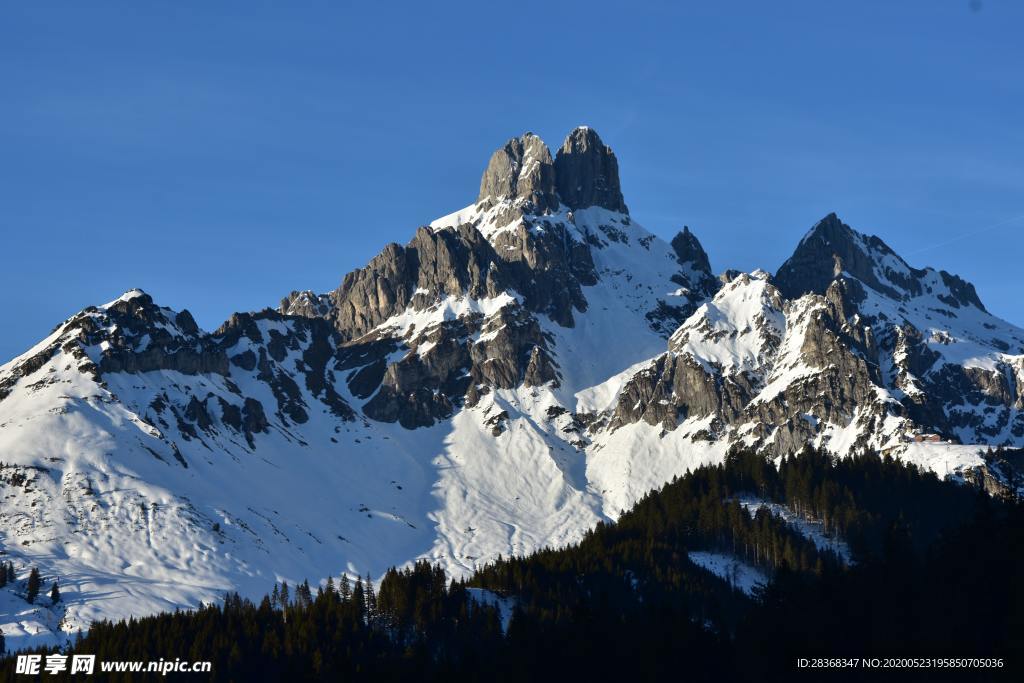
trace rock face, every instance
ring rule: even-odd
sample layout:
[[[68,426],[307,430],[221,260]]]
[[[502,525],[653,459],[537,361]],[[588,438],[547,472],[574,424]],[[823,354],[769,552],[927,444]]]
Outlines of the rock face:
[[[620,189],[617,159],[611,149],[603,143],[596,131],[587,127],[578,127],[570,133],[557,153],[554,164],[557,181],[558,193],[563,203],[573,210],[596,206],[625,214],[629,214]]]
[[[308,290],[303,291],[294,291],[282,299],[278,309],[284,314],[308,317],[323,317],[329,313],[331,306],[330,298],[326,295],[318,295]]]
[[[557,210],[559,203],[555,190],[554,169],[550,152],[542,140],[530,132],[520,137],[511,139],[500,149],[494,152],[481,179],[479,196],[477,202],[489,208],[498,202],[507,201],[520,205],[529,213],[542,213]],[[511,211],[505,218],[512,218]]]
[[[115,372],[137,373],[164,370],[171,370],[190,375],[210,373],[227,374],[228,360],[222,349],[203,344],[199,338],[199,329],[188,310],[173,314],[156,306],[151,297],[140,290],[134,290],[129,297],[120,299],[106,308],[106,321],[114,327],[112,334],[97,325],[95,317],[87,315],[80,318],[78,340],[85,346],[105,345],[98,362],[100,373]]]
[[[775,279],[780,290],[788,298],[797,298],[806,293],[823,294],[831,282],[845,273],[887,297],[899,300],[911,299],[925,295],[928,287],[925,281],[936,273],[932,269],[913,269],[878,237],[861,235],[839,220],[835,213],[831,213],[816,224],[802,239],[793,255],[780,267]],[[972,285],[949,273],[937,271],[945,292],[943,302],[952,307],[971,306],[985,310]]]
[[[702,246],[688,226],[684,226],[683,230],[677,233],[670,243],[681,266],[687,271],[684,277],[679,278],[677,283],[681,285],[696,285],[703,296],[712,296],[717,290],[720,284],[713,274],[708,256]]]
[[[530,132],[510,140],[492,155],[481,179],[477,204],[487,210],[504,201],[506,206],[496,221],[498,227],[508,224],[524,213],[543,214],[557,211],[561,203],[573,210],[597,206],[623,214],[629,214],[620,189],[618,163],[614,154],[593,129],[579,126],[569,134],[552,162],[551,152],[540,138]]]
[[[693,268],[709,275],[712,274],[709,258],[702,246],[687,225],[671,240],[671,245],[680,263],[691,263]]]
[[[546,319],[558,327],[573,328],[590,306],[584,290],[602,283],[599,265],[603,253],[618,249],[642,252],[647,259],[655,248],[661,259],[660,298],[650,283],[626,282],[631,290],[647,290],[641,304],[646,326],[659,335],[668,335],[716,285],[704,248],[687,228],[670,247],[631,223],[622,199],[615,156],[592,129],[578,128],[569,134],[554,163],[544,141],[530,133],[510,140],[493,154],[482,176],[476,204],[443,225],[422,226],[407,245],[390,244],[365,267],[346,275],[340,287],[331,293],[294,292],[282,301],[279,312],[331,321],[343,347],[357,349],[354,358],[371,354],[374,362],[353,376],[352,390],[362,397],[377,389],[364,408],[366,416],[411,427],[426,426],[450,417],[461,404],[474,404],[483,390],[559,382],[559,369],[541,321]],[[504,297],[508,300],[491,315],[465,315],[428,328],[402,325],[397,335],[403,347],[415,352],[398,361],[384,362],[395,348],[378,342],[392,321],[412,313],[426,315],[453,300],[496,301]],[[604,279],[610,280],[635,277],[617,268]]]

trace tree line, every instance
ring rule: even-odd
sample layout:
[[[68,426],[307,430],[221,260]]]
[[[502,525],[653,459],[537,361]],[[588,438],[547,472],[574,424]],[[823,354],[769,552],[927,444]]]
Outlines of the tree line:
[[[387,572],[379,583],[343,576],[318,586],[278,584],[259,602],[229,594],[221,604],[127,621],[95,623],[70,649],[102,659],[168,659],[211,660],[216,681],[283,680],[512,680],[621,676],[641,681],[673,675],[691,680],[790,680],[799,656],[999,656],[1008,666],[980,677],[1016,676],[1024,656],[1024,510],[1019,502],[1000,500],[875,453],[839,460],[811,448],[773,464],[756,454],[736,449],[719,465],[701,467],[647,495],[615,523],[600,524],[574,546],[496,560],[462,581],[423,561]],[[772,580],[751,597],[689,561],[695,550],[723,552],[762,569]],[[854,556],[851,563],[817,546],[764,507],[751,515],[738,500],[752,497],[783,505],[846,540]],[[967,680],[962,671],[903,671],[903,680]],[[498,610],[477,598],[486,589],[509,602],[513,613],[506,627]]]

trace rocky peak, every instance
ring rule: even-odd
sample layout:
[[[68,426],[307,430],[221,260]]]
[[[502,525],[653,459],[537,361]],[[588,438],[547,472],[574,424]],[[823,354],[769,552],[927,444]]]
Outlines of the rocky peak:
[[[712,273],[708,256],[697,238],[690,230],[687,225],[671,240],[671,245],[681,269],[679,275],[673,277],[673,281],[680,285],[691,289],[701,296],[713,296],[721,284]]]
[[[919,295],[922,290],[919,279],[924,272],[912,268],[878,237],[863,235],[842,222],[835,213],[830,213],[815,224],[803,238],[794,253],[782,266],[776,274],[776,285],[787,298],[797,298],[807,293],[824,294],[831,282],[845,272],[881,293],[896,299]]]
[[[683,230],[679,231],[670,243],[680,264],[691,264],[692,268],[708,275],[712,275],[709,259],[707,254],[698,240],[688,227],[684,226]]]
[[[293,291],[287,296],[283,298],[278,308],[279,312],[286,315],[296,315],[310,318],[327,316],[331,308],[331,303],[328,295],[319,295],[309,290],[303,291]]]
[[[925,295],[932,295],[948,306],[955,308],[970,306],[985,310],[972,285],[958,277],[945,272],[911,267],[880,238],[859,233],[842,222],[834,213],[830,213],[811,228],[798,245],[794,253],[780,268],[776,276],[776,285],[787,298],[796,298],[807,293],[825,294],[831,282],[844,274],[850,275],[877,292],[896,300],[903,301]]]
[[[528,132],[519,137],[510,139],[504,146],[493,153],[481,179],[478,203],[489,207],[504,200],[520,204],[529,211],[541,213],[558,209],[558,200],[555,190],[555,174],[550,152],[544,141],[532,133]]]
[[[179,312],[157,305],[149,294],[140,289],[127,290],[121,297],[95,309],[98,314],[103,316],[117,326],[116,332],[117,336],[149,334],[165,334],[170,333],[190,340],[200,335],[201,331],[190,312],[186,308]]]
[[[562,202],[573,209],[597,206],[622,213],[628,213],[620,188],[617,158],[611,148],[607,146],[593,129],[582,125],[570,133],[557,153],[554,165],[557,189]]]
[[[777,273],[776,282],[779,289],[788,298],[797,298],[809,292],[822,294],[834,278],[848,265],[858,265],[856,262],[861,253],[852,230],[841,222],[835,213],[830,213],[814,225],[802,239],[794,253],[782,266]]]
[[[581,125],[566,137],[553,162],[549,149],[539,137],[530,132],[509,140],[492,155],[481,179],[477,205],[487,209],[504,202],[507,206],[499,214],[497,221],[499,227],[507,224],[525,213],[542,214],[556,211],[561,203],[573,210],[596,206],[622,213],[628,213],[621,191],[616,156],[593,129]]]

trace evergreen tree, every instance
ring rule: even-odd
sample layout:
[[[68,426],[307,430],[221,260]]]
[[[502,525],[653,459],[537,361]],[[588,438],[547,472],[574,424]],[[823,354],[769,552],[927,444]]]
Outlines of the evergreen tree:
[[[49,596],[50,596],[51,604],[56,605],[60,600],[60,593],[56,579],[52,585]]]
[[[342,602],[348,602],[351,597],[351,586],[347,574],[342,574],[340,578],[339,587],[339,592]]]
[[[290,598],[288,585],[286,581],[282,581],[281,585],[280,596],[280,605],[282,610],[286,610],[289,606],[290,602]]]
[[[37,568],[33,567],[27,582],[26,591],[26,600],[31,604],[33,604],[38,595],[41,585],[41,578]]]
[[[365,587],[365,595],[367,619],[371,623],[373,623],[376,617],[377,607],[377,601],[374,591],[373,582],[371,576],[368,571],[366,578]]]
[[[297,606],[303,609],[308,609],[312,604],[312,595],[308,580],[305,580],[296,587],[296,594],[295,601]]]
[[[357,576],[354,586],[352,596],[352,601],[355,606],[356,611],[362,623],[366,621],[366,604],[364,588],[361,577]]]

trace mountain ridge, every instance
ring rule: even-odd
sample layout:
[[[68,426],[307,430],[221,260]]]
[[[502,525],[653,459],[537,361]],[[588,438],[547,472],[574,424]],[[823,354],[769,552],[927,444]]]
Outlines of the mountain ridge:
[[[513,138],[490,157],[475,203],[418,228],[406,245],[391,244],[329,293],[291,292],[276,309],[234,314],[211,333],[201,330],[189,314],[161,307],[139,289],[70,317],[34,348],[0,367],[0,479],[8,491],[0,503],[0,543],[20,564],[38,563],[63,578],[66,633],[99,617],[121,617],[214,600],[227,588],[257,595],[271,582],[347,572],[361,575],[424,557],[461,576],[488,559],[573,542],[599,521],[613,520],[646,492],[701,464],[720,462],[736,444],[776,457],[809,443],[841,457],[867,449],[884,451],[956,479],[984,479],[995,492],[1006,484],[986,468],[981,452],[988,445],[1024,446],[1024,331],[987,313],[972,285],[946,272],[912,268],[879,239],[856,232],[832,213],[814,225],[777,273],[712,273],[708,254],[686,226],[669,242],[646,231],[629,215],[619,184],[617,158],[592,128],[574,129],[554,156],[536,135]],[[933,432],[941,442],[917,440]]]

